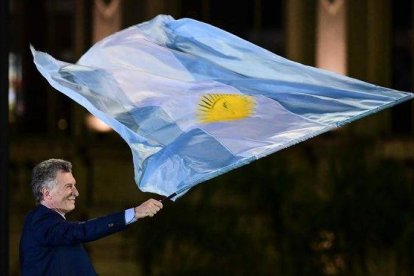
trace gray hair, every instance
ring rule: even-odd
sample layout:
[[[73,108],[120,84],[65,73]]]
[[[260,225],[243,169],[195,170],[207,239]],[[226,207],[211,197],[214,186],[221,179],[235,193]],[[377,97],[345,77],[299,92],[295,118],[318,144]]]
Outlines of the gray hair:
[[[40,203],[43,199],[43,195],[42,190],[45,187],[52,189],[57,183],[56,176],[59,171],[68,172],[72,173],[72,165],[70,162],[60,159],[50,159],[42,162],[37,165],[33,168],[32,175],[31,185],[32,191],[36,201],[36,203]]]

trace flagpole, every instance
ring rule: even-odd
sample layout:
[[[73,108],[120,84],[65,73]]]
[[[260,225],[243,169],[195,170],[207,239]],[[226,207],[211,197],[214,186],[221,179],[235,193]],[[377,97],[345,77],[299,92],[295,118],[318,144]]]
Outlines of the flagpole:
[[[175,191],[174,193],[160,200],[162,204],[163,202],[163,204],[170,201],[171,201],[171,199],[177,195],[177,194]]]
[[[180,189],[166,197],[162,199],[161,200],[162,203],[165,203],[172,200],[172,198],[173,198],[192,188],[193,187],[199,183],[197,183],[192,185],[191,185]]]
[[[0,173],[0,224],[2,229],[0,232],[0,275],[9,275],[9,223],[8,174],[8,158],[9,154],[8,135],[8,114],[9,110],[8,101],[8,74],[9,66],[8,57],[9,53],[8,48],[8,22],[9,0],[1,1],[0,12]]]

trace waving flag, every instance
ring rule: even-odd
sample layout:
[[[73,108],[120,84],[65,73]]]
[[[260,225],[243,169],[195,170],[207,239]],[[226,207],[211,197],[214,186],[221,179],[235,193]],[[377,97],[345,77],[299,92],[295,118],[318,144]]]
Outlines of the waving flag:
[[[194,185],[262,157],[413,97],[413,94],[392,90],[290,61],[213,26],[190,19],[174,20],[171,16],[161,15],[152,20],[123,30],[100,41],[87,51],[75,65],[57,60],[45,53],[32,50],[37,68],[53,87],[83,106],[114,129],[130,146],[133,156],[136,182],[141,190],[166,195],[175,193],[179,196]]]

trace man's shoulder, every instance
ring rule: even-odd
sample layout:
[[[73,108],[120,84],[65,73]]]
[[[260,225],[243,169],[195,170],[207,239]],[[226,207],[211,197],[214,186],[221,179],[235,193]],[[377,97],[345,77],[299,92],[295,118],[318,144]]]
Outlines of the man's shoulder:
[[[40,219],[40,220],[49,219],[47,218],[54,219],[59,219],[60,217],[60,215],[54,211],[40,204],[37,206],[32,210],[28,213],[25,219],[25,223],[31,223]]]
[[[38,204],[34,209],[29,212],[29,215],[35,216],[44,215],[55,215],[59,216],[59,214],[45,206],[41,204]]]

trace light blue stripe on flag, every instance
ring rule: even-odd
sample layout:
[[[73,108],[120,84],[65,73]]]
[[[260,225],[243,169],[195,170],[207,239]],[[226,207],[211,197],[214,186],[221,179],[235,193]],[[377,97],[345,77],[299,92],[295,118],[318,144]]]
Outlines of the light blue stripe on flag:
[[[398,103],[412,98],[413,94],[385,88],[290,61],[213,26],[190,19],[175,20],[169,16],[161,15],[149,21],[123,30],[100,41],[87,51],[75,65],[56,60],[48,54],[32,50],[37,68],[53,87],[70,97],[113,128],[130,146],[133,156],[136,182],[141,190],[166,195],[179,191],[179,196],[187,189],[199,183],[277,151]]]

